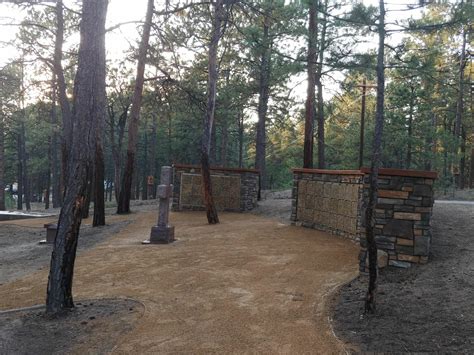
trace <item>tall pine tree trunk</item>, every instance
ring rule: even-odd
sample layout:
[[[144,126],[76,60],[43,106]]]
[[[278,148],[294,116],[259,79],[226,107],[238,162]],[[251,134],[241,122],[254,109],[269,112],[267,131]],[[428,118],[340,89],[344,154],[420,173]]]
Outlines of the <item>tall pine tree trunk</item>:
[[[314,131],[315,111],[315,91],[316,79],[317,49],[318,26],[317,21],[317,14],[318,0],[309,0],[308,41],[307,66],[308,87],[307,88],[307,95],[305,107],[305,120],[304,143],[303,166],[305,168],[313,168],[313,162]]]
[[[463,137],[463,127],[464,99],[464,70],[467,63],[466,58],[466,44],[467,32],[465,28],[463,28],[462,38],[462,44],[460,57],[459,72],[458,95],[456,112],[455,129],[455,134],[456,138],[458,138],[460,146],[461,154],[460,162],[459,163],[461,172],[459,176],[458,187],[463,190],[464,186],[464,179],[463,172],[464,174],[465,150],[465,137]]]
[[[207,218],[209,224],[214,224],[219,223],[217,211],[213,200],[209,158],[213,126],[214,122],[215,107],[216,87],[218,77],[217,64],[217,54],[218,44],[221,37],[223,29],[224,13],[223,0],[216,0],[214,4],[214,15],[212,27],[211,40],[209,45],[208,60],[208,74],[207,97],[207,103],[206,114],[204,119],[201,149],[201,162],[202,188],[204,195],[204,202],[206,210]]]
[[[0,169],[0,211],[6,209],[5,196],[5,160],[4,131],[5,127],[4,122],[4,118],[2,114],[0,112]]]
[[[455,127],[454,134],[458,139],[461,135],[462,118],[464,109],[463,103],[464,103],[464,88],[465,84],[464,81],[464,70],[467,62],[466,59],[466,42],[467,32],[465,28],[463,28],[462,38],[462,44],[460,58],[459,68],[458,91],[457,105],[456,112]]]
[[[369,283],[365,301],[365,310],[370,313],[374,313],[376,308],[377,270],[377,247],[375,239],[375,210],[377,202],[378,178],[379,170],[381,163],[381,147],[383,131],[384,117],[384,88],[385,84],[384,67],[385,18],[384,0],[379,0],[379,11],[378,32],[379,40],[377,60],[377,87],[376,110],[376,117],[372,159],[369,180],[369,195],[368,204],[366,210],[365,220],[366,236],[368,248],[369,262]]]
[[[325,122],[324,113],[324,107],[323,88],[320,76],[318,76],[316,80],[317,92],[317,110],[318,132],[317,136],[318,150],[318,169],[325,169],[325,135],[324,120]]]
[[[62,50],[64,39],[64,29],[63,6],[62,0],[57,0],[55,9],[56,15],[56,30],[54,56],[53,63],[54,73],[56,77],[58,94],[61,111],[62,121],[61,150],[62,159],[61,160],[62,164],[61,185],[60,191],[64,192],[65,184],[67,177],[67,171],[68,157],[73,139],[72,134],[73,127],[72,114],[67,94],[67,86],[65,80],[62,64]]]
[[[149,171],[149,175],[154,177],[158,176],[157,167],[157,162],[156,164],[157,158],[157,127],[158,129],[157,115],[153,113],[152,118],[152,125],[151,136],[149,158],[148,167]],[[155,199],[156,197],[156,183],[154,178],[152,187],[147,186],[151,191],[148,192],[148,198]]]
[[[144,73],[148,46],[152,21],[154,4],[154,0],[148,0],[147,10],[145,22],[141,42],[139,48],[138,58],[136,79],[129,124],[127,153],[126,162],[120,187],[119,199],[117,209],[118,214],[130,213],[130,201],[131,197],[132,181],[134,173],[135,159],[137,148],[137,142],[138,128],[140,113],[144,81]]]
[[[261,50],[260,65],[258,115],[256,145],[256,155],[255,168],[260,171],[260,185],[262,189],[267,188],[266,165],[266,121],[270,88],[271,54],[272,45],[269,31],[270,31],[272,12],[272,0],[270,3],[266,5],[264,12],[262,46]]]
[[[238,133],[239,153],[239,160],[238,165],[241,169],[243,166],[243,150],[244,130],[244,124],[243,120],[244,116],[243,112],[239,110],[238,117],[237,116],[238,128]]]
[[[414,97],[415,91],[414,93],[415,89],[412,85],[411,89],[410,98],[409,112],[408,121],[408,142],[407,146],[406,163],[406,169],[410,169],[411,165],[412,157],[412,152],[413,120],[414,109],[415,103],[414,104],[415,95]]]
[[[17,158],[18,160],[17,165],[18,191],[17,210],[23,210],[23,205],[24,203],[27,211],[31,210],[30,202],[31,202],[28,172],[27,165],[26,138],[26,132],[24,120],[26,118],[22,117],[19,127],[19,131],[17,135]],[[26,113],[23,109],[23,115]]]
[[[221,148],[221,157],[220,162],[222,167],[226,167],[227,165],[227,156],[228,136],[228,130],[227,121],[225,120],[224,119],[222,129]]]
[[[142,196],[142,200],[148,200],[148,181],[147,177],[149,172],[150,166],[147,164],[149,163],[148,158],[148,149],[149,149],[148,145],[147,122],[145,122],[144,139],[143,159],[142,188],[141,194]]]
[[[426,140],[427,146],[430,151],[427,155],[427,157],[425,161],[425,170],[429,170],[428,171],[432,169],[432,161],[437,151],[436,142],[436,137],[437,117],[435,113],[431,113],[430,123],[432,128],[428,134]]]
[[[80,28],[81,38],[78,57],[78,66],[74,88],[74,122],[71,149],[68,159],[67,181],[63,204],[58,223],[58,228],[51,259],[51,263],[47,291],[46,305],[48,313],[56,314],[66,309],[74,307],[72,289],[74,265],[88,179],[93,166],[93,160],[95,145],[97,122],[105,113],[106,104],[105,85],[105,22],[108,0],[83,0],[82,17]]]
[[[471,149],[470,163],[470,167],[469,184],[469,188],[474,188],[474,148]]]
[[[326,46],[327,18],[326,12],[327,14],[328,1],[326,0],[324,3],[324,16],[322,20],[322,25],[319,48],[319,59],[317,65],[316,77],[315,78],[317,90],[317,112],[318,132],[317,136],[318,154],[318,169],[325,169],[325,131],[324,122],[325,124],[324,107],[323,89],[322,80],[322,74],[324,57]]]
[[[110,141],[111,147],[114,166],[114,180],[113,182],[115,199],[118,205],[120,190],[120,178],[122,170],[122,157],[121,150],[125,129],[125,127],[129,105],[126,105],[123,110],[120,116],[117,124],[118,132],[117,143],[115,136],[115,123],[113,107],[110,111],[109,110],[111,123],[110,126]]]
[[[216,134],[216,126],[217,125],[213,124],[211,132],[211,140],[210,147],[209,160],[211,165],[217,165],[217,152],[216,141],[217,143]]]
[[[93,165],[89,171],[89,175],[87,179],[87,184],[82,211],[83,211],[82,216],[83,220],[89,218],[90,204],[92,199],[92,195],[94,179],[94,167]]]
[[[105,225],[105,200],[104,181],[105,177],[104,164],[104,155],[102,145],[102,128],[98,128],[96,132],[95,158],[94,175],[94,202],[93,221],[92,225],[93,227]],[[105,116],[96,118],[99,120],[105,119]],[[103,127],[102,122],[97,125]]]
[[[461,156],[460,161],[459,185],[460,190],[465,188],[465,181],[466,167],[465,169],[466,161],[466,134],[464,126],[462,126],[461,129],[461,141],[460,152]]]
[[[23,152],[22,148],[23,146],[21,141],[22,139],[22,131],[21,126],[16,136],[17,138],[17,175],[17,210],[22,210],[23,208],[24,181],[23,176]]]
[[[31,186],[28,165],[28,154],[26,148],[26,131],[24,123],[22,123],[22,141],[21,139],[22,147],[23,170],[23,181],[24,197],[24,201],[27,212],[31,210]]]
[[[172,140],[172,116],[169,112],[168,115],[168,120],[167,139],[167,146],[168,160],[169,164],[172,164],[173,160]]]
[[[53,73],[52,86],[52,97],[51,120],[51,164],[52,186],[51,193],[52,191],[52,202],[53,208],[60,207],[61,196],[60,181],[60,170],[58,154],[58,146],[57,113],[56,106],[57,96],[56,92],[57,92],[56,76]]]
[[[106,113],[106,109],[103,108],[100,116],[98,115],[96,119],[95,141],[95,145],[94,178],[93,189],[94,187],[94,201],[93,220],[92,225],[93,227],[105,225],[105,193],[104,189],[105,173],[104,161],[103,142]]]
[[[48,137],[48,161],[47,170],[45,178],[44,200],[45,205],[45,209],[49,209],[50,205],[50,192],[51,184],[52,162],[52,139],[51,135],[49,136]],[[40,197],[41,195],[41,190],[40,192]]]

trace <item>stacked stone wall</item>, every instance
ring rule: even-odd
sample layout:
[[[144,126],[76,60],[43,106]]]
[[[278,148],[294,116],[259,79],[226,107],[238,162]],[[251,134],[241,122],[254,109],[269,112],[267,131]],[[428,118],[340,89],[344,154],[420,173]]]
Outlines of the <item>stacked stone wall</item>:
[[[218,210],[231,211],[247,211],[252,209],[256,206],[258,198],[259,182],[259,171],[252,169],[216,168],[211,168],[211,179],[213,190],[213,195],[216,206]],[[176,164],[173,167],[173,196],[172,211],[193,210],[204,210],[202,190],[202,179],[199,166]]]
[[[434,200],[433,185],[437,175],[433,172],[389,169],[380,169],[378,197],[375,213],[375,238],[379,251],[384,254],[388,264],[399,267],[407,267],[414,263],[427,263],[431,244],[431,219]],[[291,217],[292,223],[351,237],[353,239],[360,239],[361,250],[360,257],[360,271],[366,271],[367,249],[364,220],[365,210],[368,199],[368,183],[369,169],[351,170],[293,169],[292,212]]]
[[[409,267],[411,263],[426,263],[429,257],[432,236],[431,231],[431,221],[434,199],[433,183],[437,175],[432,172],[386,169],[381,169],[378,181],[378,196],[375,213],[375,239],[378,249],[387,253],[389,266]],[[366,270],[367,243],[365,237],[361,237],[361,243],[360,266],[361,270]],[[364,181],[364,195],[362,211],[364,215],[368,199],[369,185],[368,169],[363,169],[366,174]],[[365,224],[360,232],[365,236]]]

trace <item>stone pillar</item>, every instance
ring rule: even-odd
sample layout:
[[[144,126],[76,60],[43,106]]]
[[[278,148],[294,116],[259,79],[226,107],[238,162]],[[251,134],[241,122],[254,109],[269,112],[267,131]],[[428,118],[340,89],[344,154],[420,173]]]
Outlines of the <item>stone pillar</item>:
[[[48,224],[44,224],[44,228],[46,228],[46,239],[40,241],[39,243],[42,244],[54,244],[56,236],[57,230],[57,224],[55,223],[46,223]]]
[[[149,240],[144,241],[143,244],[167,244],[174,241],[174,226],[169,226],[169,209],[170,199],[172,196],[172,191],[173,187],[171,183],[172,181],[172,167],[168,166],[163,166],[161,170],[160,183],[158,187],[157,196],[159,199],[159,212],[157,225],[152,227]]]

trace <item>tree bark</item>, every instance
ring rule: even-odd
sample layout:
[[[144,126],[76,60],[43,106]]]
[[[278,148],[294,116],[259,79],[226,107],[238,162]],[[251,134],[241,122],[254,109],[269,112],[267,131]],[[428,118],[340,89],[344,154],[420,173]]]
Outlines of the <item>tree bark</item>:
[[[172,139],[172,131],[173,133],[172,126],[172,116],[169,112],[168,115],[168,128],[167,132],[168,154],[168,160],[169,164],[172,164],[174,160],[173,154]]]
[[[17,210],[22,210],[23,208],[24,181],[23,176],[24,176],[23,171],[23,157],[22,148],[23,146],[21,141],[22,139],[22,131],[21,126],[17,134],[17,189]]]
[[[77,244],[82,217],[88,178],[92,169],[92,162],[95,149],[95,131],[97,127],[97,120],[105,114],[106,101],[105,90],[105,22],[108,0],[83,0],[82,17],[80,28],[81,38],[78,57],[78,66],[74,88],[74,120],[72,148],[68,163],[67,181],[63,204],[58,223],[58,229],[53,249],[47,290],[46,307],[48,313],[53,314],[60,313],[66,309],[74,307],[72,291],[73,275]]]
[[[31,210],[30,202],[31,202],[28,174],[27,164],[26,139],[26,131],[24,122],[24,118],[22,116],[17,137],[17,145],[18,161],[17,165],[18,181],[18,197],[17,210],[23,210],[23,205],[24,203],[27,211]],[[25,111],[23,110],[23,115],[25,115]]]
[[[101,106],[101,111],[97,114],[95,122],[96,127],[95,134],[95,157],[93,178],[94,200],[93,220],[92,225],[93,227],[100,226],[104,226],[106,222],[105,219],[105,193],[104,188],[105,174],[103,142],[106,114],[106,108]]]
[[[140,113],[144,81],[144,73],[152,20],[154,4],[154,0],[148,0],[147,10],[145,22],[141,42],[139,48],[136,79],[129,124],[128,136],[127,157],[122,179],[120,189],[117,210],[118,214],[130,213],[130,204],[132,184],[133,173],[135,162],[135,157],[137,149],[137,142],[138,128]]]
[[[4,136],[5,129],[4,118],[3,116],[0,112],[0,169],[0,210],[5,210],[6,208],[5,197],[5,179],[4,175],[5,171],[5,155]]]
[[[52,186],[51,190],[52,194],[52,202],[53,208],[60,207],[61,196],[60,181],[59,165],[58,152],[58,142],[57,119],[57,90],[56,77],[53,73],[52,86],[52,97],[51,120],[51,164]]]
[[[324,112],[324,100],[323,96],[322,75],[324,56],[326,45],[327,20],[326,15],[328,4],[327,0],[326,0],[324,4],[324,17],[323,17],[321,34],[319,50],[319,61],[317,64],[317,70],[315,79],[316,83],[317,91],[317,110],[318,132],[318,169],[325,169],[325,130],[324,123],[325,119]]]
[[[217,51],[219,41],[222,35],[224,18],[224,9],[223,0],[216,0],[214,4],[214,14],[212,28],[211,38],[209,46],[208,59],[208,74],[207,97],[207,103],[206,114],[204,118],[202,142],[201,147],[201,161],[202,187],[207,218],[209,224],[214,224],[219,223],[219,220],[212,193],[209,158],[212,132],[214,121],[215,108],[216,86],[218,77],[217,62]]]
[[[61,178],[62,184],[61,191],[64,192],[65,184],[67,180],[67,171],[68,157],[73,139],[73,129],[72,114],[68,97],[67,96],[67,86],[65,80],[62,64],[62,50],[64,39],[64,28],[63,5],[62,0],[58,0],[55,7],[56,17],[56,28],[55,45],[53,63],[54,73],[56,77],[57,83],[58,96],[61,110],[62,122],[61,148],[62,162],[62,173]]]
[[[410,169],[411,165],[412,155],[412,147],[413,125],[413,116],[414,110],[415,88],[412,86],[411,88],[409,109],[408,126],[408,142],[407,146],[406,163],[406,169]]]
[[[89,218],[90,206],[91,201],[92,197],[93,186],[94,178],[94,167],[93,165],[89,171],[89,175],[87,181],[86,194],[85,192],[84,202],[82,210],[83,211],[82,218],[85,219]]]
[[[51,184],[52,162],[52,135],[48,135],[48,163],[46,175],[45,180],[44,201],[46,210],[49,209],[50,205],[50,192]]]
[[[430,119],[432,130],[428,133],[426,141],[428,149],[430,150],[430,152],[427,156],[427,158],[425,161],[425,170],[430,171],[432,167],[432,160],[435,155],[437,150],[436,146],[435,129],[436,131],[437,121],[437,117],[435,113],[431,113],[431,119]]]
[[[318,0],[310,0],[309,3],[308,39],[307,66],[307,74],[308,80],[307,95],[305,107],[305,120],[304,143],[303,166],[305,168],[313,168],[313,163],[314,130],[315,112],[315,103],[316,67],[318,54],[317,53],[317,43],[318,31],[317,14]]]
[[[263,25],[262,50],[260,61],[259,93],[258,110],[257,134],[256,141],[256,155],[255,168],[260,171],[260,185],[263,189],[267,188],[266,169],[266,119],[268,107],[270,84],[271,58],[271,51],[272,45],[269,31],[270,31],[272,12],[272,3],[270,0],[270,4],[266,6],[264,13]]]
[[[94,191],[94,200],[93,221],[92,225],[93,227],[105,225],[105,202],[104,181],[105,177],[104,164],[104,157],[102,145],[102,128],[98,128],[96,131],[95,160],[94,173],[94,185],[93,183]],[[96,118],[101,121],[106,118],[102,116]],[[103,127],[103,123],[99,122],[97,127]]]
[[[115,137],[115,113],[113,107],[109,107],[110,127],[110,141],[111,147],[114,166],[114,191],[115,199],[118,205],[120,189],[120,178],[122,170],[122,159],[121,148],[123,143],[123,139],[125,130],[125,126],[128,114],[129,105],[126,105],[123,110],[120,116],[117,124],[118,132],[117,143]]]
[[[463,105],[464,95],[464,70],[467,62],[466,59],[466,42],[467,32],[465,28],[463,28],[462,38],[462,44],[460,56],[459,69],[458,95],[456,112],[455,127],[454,133],[457,138],[460,138],[461,134],[462,118],[464,109]]]
[[[469,188],[474,188],[474,148],[471,149],[470,166],[470,173],[469,184]]]
[[[150,149],[148,166],[149,170],[149,175],[154,177],[158,177],[157,166],[157,162],[156,164],[157,158],[157,127],[158,129],[157,115],[153,113],[152,118],[152,127],[151,134]],[[148,194],[148,198],[155,199],[156,197],[156,183],[154,179],[152,187],[146,186],[151,190]]]
[[[365,123],[366,101],[366,80],[364,77],[362,85],[362,98],[361,109],[360,130],[359,152],[359,169],[363,167],[364,157],[364,149],[365,127]]]
[[[466,170],[465,166],[466,162],[466,134],[464,126],[462,126],[461,129],[461,141],[460,152],[461,156],[460,161],[459,184],[459,189],[464,189],[465,187],[465,178]]]
[[[143,167],[142,172],[143,170],[142,179],[142,200],[148,200],[148,181],[147,176],[149,175],[149,171],[151,167],[149,166],[148,155],[148,151],[149,147],[148,146],[147,123],[145,122],[144,142],[143,157]]]
[[[22,132],[22,137],[21,141],[22,145],[23,172],[23,181],[24,197],[24,201],[27,212],[31,210],[31,186],[28,165],[28,154],[26,148],[26,130],[23,121],[21,126]]]
[[[216,141],[217,143],[216,136],[216,126],[217,125],[213,124],[211,132],[210,155],[209,159],[211,165],[217,165],[217,152]]]
[[[238,133],[239,153],[239,161],[238,165],[241,169],[243,166],[243,148],[244,128],[244,123],[243,121],[244,115],[242,111],[239,111],[237,119],[238,123]]]
[[[222,167],[226,167],[227,165],[227,156],[228,152],[227,148],[228,144],[228,130],[227,121],[223,120],[222,132],[221,147],[221,157],[220,162]]]
[[[443,144],[444,142],[443,157],[443,177],[444,183],[443,181],[444,187],[444,193],[446,196],[448,185],[447,186],[448,179],[448,155],[449,145],[445,137]],[[447,134],[448,130],[447,118],[445,114],[443,118],[443,124],[444,130]]]
[[[385,84],[384,67],[385,16],[384,0],[379,0],[379,15],[378,30],[379,40],[377,60],[377,88],[376,111],[376,117],[373,148],[373,152],[369,180],[369,196],[365,219],[366,236],[368,248],[369,262],[369,283],[365,301],[365,312],[374,313],[376,309],[377,270],[377,247],[374,234],[375,224],[375,216],[374,212],[377,204],[378,176],[381,163],[381,144],[383,131],[384,117],[384,88]]]

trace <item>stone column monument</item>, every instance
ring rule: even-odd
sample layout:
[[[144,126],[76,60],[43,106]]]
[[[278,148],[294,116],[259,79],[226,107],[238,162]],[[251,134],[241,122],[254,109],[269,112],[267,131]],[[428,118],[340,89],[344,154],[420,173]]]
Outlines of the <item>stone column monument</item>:
[[[169,209],[170,199],[172,195],[172,167],[168,166],[163,166],[161,169],[160,184],[158,187],[157,197],[159,198],[159,212],[157,225],[152,227],[149,240],[144,241],[143,244],[167,244],[174,241],[174,226],[169,226]]]

